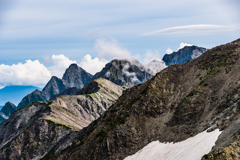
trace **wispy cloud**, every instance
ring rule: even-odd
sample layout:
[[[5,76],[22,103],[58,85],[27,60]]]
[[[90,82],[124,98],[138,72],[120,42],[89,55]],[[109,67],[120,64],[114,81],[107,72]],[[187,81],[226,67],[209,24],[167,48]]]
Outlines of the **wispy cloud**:
[[[121,46],[117,39],[109,38],[111,39],[97,39],[94,48],[98,54],[99,57],[102,58],[107,58],[116,59],[114,58],[121,59],[133,59],[139,58],[138,55],[132,55],[129,50]]]
[[[205,24],[198,24],[196,25],[191,25],[179,26],[167,28],[160,30],[152,32],[141,34],[146,36],[155,35],[187,35],[185,36],[194,35],[203,35],[212,33],[216,32],[229,31],[238,29],[236,27],[228,26],[217,25]]]

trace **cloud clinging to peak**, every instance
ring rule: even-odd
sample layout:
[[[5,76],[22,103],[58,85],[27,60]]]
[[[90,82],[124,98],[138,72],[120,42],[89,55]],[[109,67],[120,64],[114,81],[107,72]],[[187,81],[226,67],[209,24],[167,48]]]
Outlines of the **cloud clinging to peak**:
[[[97,72],[101,71],[101,70],[108,62],[108,61],[102,58],[98,58],[98,57],[93,58],[88,54],[84,56],[79,64],[79,66],[86,70],[88,72],[92,74],[93,75]]]
[[[170,54],[174,51],[171,49],[170,49],[170,47],[166,49],[166,54]]]
[[[175,51],[178,51],[186,46],[194,46],[192,44],[188,44],[188,43],[181,42],[179,45],[179,48]],[[166,54],[170,54],[174,52],[173,51],[169,46],[166,50]]]
[[[179,50],[185,47],[186,46],[194,46],[192,44],[188,44],[188,43],[181,42],[178,49]]]

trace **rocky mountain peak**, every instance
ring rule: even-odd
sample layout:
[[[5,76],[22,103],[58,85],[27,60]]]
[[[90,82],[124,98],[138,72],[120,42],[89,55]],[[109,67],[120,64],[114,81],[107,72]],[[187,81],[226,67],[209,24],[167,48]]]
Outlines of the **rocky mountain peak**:
[[[71,64],[67,69],[64,74],[62,80],[65,80],[68,84],[69,82],[70,87],[75,87],[79,89],[80,89],[87,83],[92,79],[92,75],[91,74],[87,72],[76,64]]]
[[[203,53],[207,51],[207,49],[205,48],[199,47],[192,45],[194,46],[185,46],[185,47],[181,49],[176,52],[174,52],[170,54],[165,54],[162,60],[166,63],[167,66],[170,66],[172,64],[184,63],[190,60],[192,60],[198,57]]]
[[[68,88],[70,88],[70,87],[69,83],[64,80],[61,79],[55,76],[52,76],[52,77],[45,87],[43,88],[42,92],[43,98],[44,96],[46,100],[48,100],[52,97],[53,97],[58,94],[62,91]]]
[[[101,77],[107,79],[116,84],[122,86],[126,86],[131,87],[138,84],[142,83],[151,78],[153,75],[147,72],[144,65],[143,65],[136,60],[119,60],[115,59],[113,60],[107,64],[105,66],[102,70],[94,75],[92,79],[96,79]]]
[[[4,106],[1,111],[5,116],[9,117],[11,113],[12,114],[15,110],[16,112],[17,108],[13,103],[9,102],[7,102]]]

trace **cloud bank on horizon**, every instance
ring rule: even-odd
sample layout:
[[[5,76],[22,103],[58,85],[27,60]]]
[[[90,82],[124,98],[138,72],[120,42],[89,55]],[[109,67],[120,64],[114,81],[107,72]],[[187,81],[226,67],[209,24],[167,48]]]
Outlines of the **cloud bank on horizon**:
[[[93,58],[89,55],[85,55],[82,60],[78,64],[76,60],[71,60],[67,57],[62,54],[58,55],[52,55],[51,60],[52,60],[52,64],[50,67],[46,67],[43,63],[41,63],[37,60],[26,60],[25,63],[21,63],[10,65],[1,64],[0,67],[0,88],[11,85],[31,85],[35,86],[42,87],[50,80],[51,76],[56,76],[60,78],[62,78],[63,75],[65,71],[71,64],[75,63],[86,70],[87,71],[92,74],[94,74],[102,69],[108,61],[104,59],[100,59],[96,57],[92,59]]]

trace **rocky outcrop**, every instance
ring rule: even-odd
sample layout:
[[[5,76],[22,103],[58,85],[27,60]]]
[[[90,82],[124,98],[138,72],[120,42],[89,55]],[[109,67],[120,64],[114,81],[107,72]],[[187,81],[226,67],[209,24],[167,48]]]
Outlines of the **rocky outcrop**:
[[[114,84],[108,80],[102,79],[97,79],[91,83],[98,84],[91,87],[95,92],[89,92],[86,94],[80,95],[66,96],[66,95],[58,97],[54,100],[46,103],[40,102],[34,102],[18,110],[11,115],[8,120],[4,121],[0,126],[0,159],[15,159],[17,160],[22,158],[29,159],[40,159],[45,156],[46,156],[49,151],[60,144],[59,148],[63,149],[67,146],[71,144],[78,131],[87,126],[94,120],[100,117],[105,111],[109,107],[115,102],[122,93],[123,88]]]
[[[122,159],[135,153],[151,142],[158,140],[163,143],[166,142],[178,142],[194,136],[206,130],[210,132],[217,128],[221,130],[222,132],[217,141],[215,146],[210,154],[203,157],[206,158],[211,158],[215,151],[217,156],[222,153],[229,153],[230,158],[236,159],[239,150],[238,141],[233,141],[239,138],[238,137],[240,126],[239,124],[240,118],[239,112],[240,108],[240,76],[239,72],[240,68],[240,40],[228,44],[216,47],[208,51],[198,58],[183,64],[172,65],[163,70],[148,81],[140,85],[127,89],[114,105],[105,112],[104,116],[96,121],[92,122],[89,126],[78,132],[73,143],[61,151],[53,149],[44,159],[72,159],[95,160],[109,160]],[[229,147],[223,152],[218,152],[219,149]],[[225,154],[222,154],[223,159]]]
[[[20,103],[18,104],[17,108],[19,109],[35,101],[47,102],[45,101],[47,101],[42,94],[41,91],[37,90],[35,90],[35,91],[31,93],[24,97]]]
[[[91,74],[87,72],[76,64],[71,64],[67,70],[65,72],[63,76],[62,80],[64,80],[68,83],[70,87],[75,87],[79,89],[80,89],[86,84],[91,81],[92,77],[92,75]]]
[[[100,72],[96,73],[93,77],[93,79],[96,79],[101,77],[109,80],[114,83],[118,85],[123,86],[131,87],[137,85],[146,81],[152,77],[153,75],[150,73],[146,71],[146,67],[138,62],[137,60],[120,60],[114,59],[103,68]]]
[[[185,46],[185,47],[181,49],[176,52],[174,52],[170,54],[165,54],[162,60],[166,63],[167,66],[170,66],[172,64],[184,63],[190,60],[192,60],[198,57],[202,54],[208,50],[205,48],[194,46]]]

